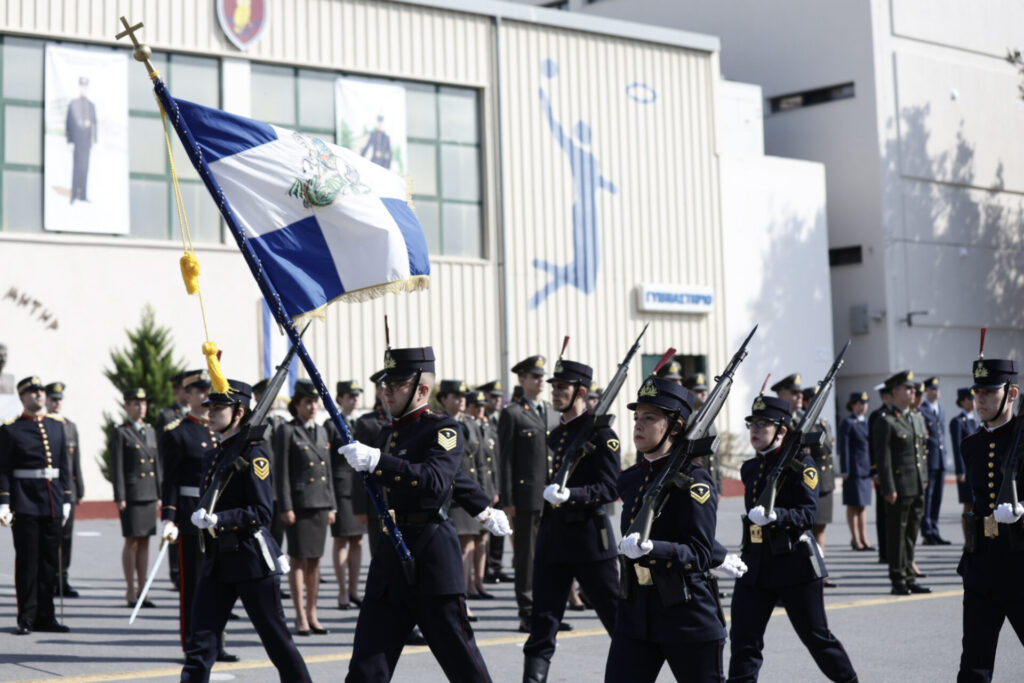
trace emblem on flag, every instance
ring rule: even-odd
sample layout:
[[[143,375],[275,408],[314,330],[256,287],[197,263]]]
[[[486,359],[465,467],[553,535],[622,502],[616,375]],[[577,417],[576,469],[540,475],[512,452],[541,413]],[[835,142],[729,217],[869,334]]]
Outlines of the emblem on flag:
[[[217,0],[216,4],[218,23],[228,39],[239,49],[244,51],[251,47],[258,41],[266,27],[267,19],[266,0]]]

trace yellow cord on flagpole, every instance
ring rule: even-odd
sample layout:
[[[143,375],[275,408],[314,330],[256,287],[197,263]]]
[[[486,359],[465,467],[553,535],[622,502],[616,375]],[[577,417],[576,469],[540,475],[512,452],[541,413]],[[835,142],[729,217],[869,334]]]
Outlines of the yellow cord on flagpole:
[[[187,294],[198,296],[206,341],[202,344],[202,352],[206,358],[213,391],[217,393],[228,393],[229,386],[219,362],[218,347],[210,338],[204,300],[199,283],[200,267],[199,261],[194,249],[188,223],[173,156],[171,141],[167,129],[167,120],[165,110],[160,106],[162,125],[167,151],[178,218],[184,253],[179,263]]]

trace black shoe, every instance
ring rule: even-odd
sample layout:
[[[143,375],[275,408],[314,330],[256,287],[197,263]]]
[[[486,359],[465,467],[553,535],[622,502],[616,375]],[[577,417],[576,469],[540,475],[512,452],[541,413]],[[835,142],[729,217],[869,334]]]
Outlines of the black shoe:
[[[908,593],[919,594],[927,594],[932,593],[932,589],[920,585],[916,583],[912,583],[907,585]]]
[[[326,635],[330,633],[329,629],[321,627],[311,627],[311,632],[316,635]]]
[[[839,585],[826,578],[823,584],[825,588],[837,588],[838,586]]]
[[[483,582],[486,584],[496,584],[501,583],[500,578],[495,574],[489,574],[491,573],[485,575]]]
[[[494,599],[495,596],[483,590],[481,590],[476,593],[467,595],[467,599],[472,600],[489,600]]]
[[[216,662],[231,663],[240,661],[240,658],[236,655],[228,653],[222,649],[218,654],[216,658]]]
[[[418,627],[414,626],[406,640],[406,645],[427,645],[427,641]]]
[[[922,545],[928,546],[937,545],[936,539],[930,536],[927,536],[922,539]]]
[[[346,602],[347,603],[338,602],[338,608],[341,610],[349,610],[353,607],[352,606],[351,604]]]
[[[573,630],[573,626],[566,622],[562,622],[559,624],[558,631],[565,632]]]
[[[34,628],[35,631],[53,633],[66,633],[70,631],[70,628],[54,620],[40,624],[38,622]]]
[[[951,545],[952,542],[937,535],[933,537],[934,542],[939,545]]]
[[[533,656],[526,656],[524,662],[523,683],[546,683],[550,664],[547,660]]]
[[[567,606],[567,610],[574,611],[583,611],[587,609],[585,605],[581,603],[581,604],[577,605],[569,604]]]
[[[923,572],[917,571],[913,571],[914,576],[918,578],[926,578],[927,574]]]
[[[354,596],[350,594],[349,597],[349,602],[357,608],[361,607],[363,601]]]
[[[14,632],[14,635],[29,635],[33,631],[29,627],[25,626],[19,625]]]
[[[156,606],[154,603],[147,599],[144,599],[142,605],[143,608],[155,608]]]
[[[63,587],[63,596],[66,598],[76,598],[80,595],[78,591],[74,589],[69,585],[65,583]],[[59,595],[59,592],[55,590],[55,595]]]
[[[240,618],[239,616],[232,611],[230,611],[228,616],[228,620],[239,620]]]
[[[518,631],[522,633],[531,633],[531,621],[529,617],[521,617],[519,624]]]
[[[282,600],[287,600],[291,598],[290,594],[288,591],[282,590],[281,592],[281,596]]]
[[[479,621],[479,617],[476,617],[478,616],[472,614],[468,614],[466,619],[470,622],[475,622]]]
[[[901,583],[896,583],[892,585],[891,594],[896,595],[911,595],[911,590],[907,584]]]
[[[299,636],[306,637],[310,636],[311,634],[311,630],[307,629],[306,630],[296,629],[295,633]]]

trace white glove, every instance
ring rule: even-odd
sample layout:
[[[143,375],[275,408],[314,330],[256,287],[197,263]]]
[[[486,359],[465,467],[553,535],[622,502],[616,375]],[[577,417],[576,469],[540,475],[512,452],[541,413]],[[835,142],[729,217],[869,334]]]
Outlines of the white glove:
[[[9,504],[0,505],[0,525],[5,526],[9,526],[12,522],[13,518],[13,514],[11,513]]]
[[[290,571],[290,563],[286,554],[281,554],[278,558],[278,563],[282,573],[287,575]]]
[[[62,526],[66,524],[69,518],[71,511],[71,503],[64,503],[62,506]]]
[[[214,514],[207,513],[204,508],[200,508],[193,512],[190,519],[193,525],[200,529],[207,529],[216,525],[218,517]]]
[[[1012,524],[1017,522],[1024,514],[1024,505],[1018,503],[1015,509],[1011,503],[1002,503],[993,511],[993,516],[998,523],[1005,524]]]
[[[559,505],[564,503],[570,499],[570,492],[568,488],[561,488],[556,484],[549,484],[543,491],[543,498],[549,503],[553,505]]]
[[[761,526],[765,526],[777,520],[777,512],[773,509],[770,515],[765,515],[764,506],[758,505],[748,511],[747,516],[750,521],[756,525]]]
[[[178,529],[175,523],[171,521],[166,521],[164,527],[163,532],[161,537],[172,543],[177,541],[179,533]]]
[[[728,553],[725,558],[722,564],[712,570],[715,574],[729,578],[740,578],[745,574],[748,568],[737,553]]]
[[[339,454],[343,455],[351,467],[358,472],[366,472],[374,469],[379,461],[381,454],[379,449],[371,447],[359,442],[353,442],[342,446],[338,450]]]
[[[624,537],[619,544],[619,552],[630,559],[637,559],[649,553],[653,550],[653,542],[648,540],[643,543],[639,543],[639,534],[635,532]]]
[[[493,535],[498,536],[506,536],[511,535],[512,531],[510,523],[507,516],[504,511],[489,507],[476,516],[476,519],[481,522],[485,529]]]

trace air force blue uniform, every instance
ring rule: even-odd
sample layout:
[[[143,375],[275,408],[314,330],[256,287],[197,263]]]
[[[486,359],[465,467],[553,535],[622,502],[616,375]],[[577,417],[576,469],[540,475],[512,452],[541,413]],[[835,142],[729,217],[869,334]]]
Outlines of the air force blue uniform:
[[[961,476],[967,477],[967,470],[962,452],[961,444],[966,438],[976,432],[980,426],[977,418],[962,411],[949,422],[950,439],[952,450],[955,473],[958,478],[957,486],[959,502],[965,504],[973,504],[975,499],[969,477],[963,482],[958,481]]]
[[[919,411],[924,419],[927,428],[926,449],[926,456],[928,472],[928,485],[925,491],[925,505],[921,531],[922,536],[929,541],[939,538],[938,522],[943,494],[945,472],[944,427],[946,420],[943,408],[937,404],[934,408],[926,401],[921,404]]]
[[[869,450],[869,442],[868,421],[852,413],[839,424],[837,444],[842,475],[846,477],[843,488],[842,501],[844,505],[865,507],[871,504],[872,479],[871,460]]]

